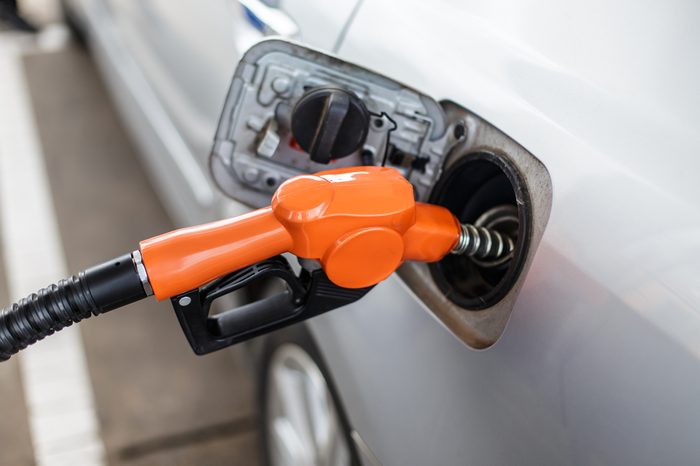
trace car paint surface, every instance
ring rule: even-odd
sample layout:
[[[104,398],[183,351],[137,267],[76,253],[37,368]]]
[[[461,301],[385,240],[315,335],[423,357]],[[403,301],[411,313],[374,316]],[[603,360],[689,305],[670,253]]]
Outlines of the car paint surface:
[[[403,2],[403,6],[376,0],[363,3],[339,51],[340,56],[406,82],[436,97],[453,99],[502,129],[544,162],[553,180],[554,196],[550,222],[506,331],[494,347],[476,352],[461,345],[430,317],[394,277],[349,311],[319,318],[310,324],[332,368],[353,422],[379,459],[389,464],[693,464],[700,456],[700,447],[693,437],[700,427],[699,357],[700,353],[700,219],[697,175],[699,93],[692,91],[700,80],[700,64],[691,45],[700,43],[693,19],[699,7],[691,2],[652,4],[593,2]]]
[[[698,169],[700,94],[694,90],[700,79],[700,66],[695,48],[700,39],[695,23],[700,7],[689,0],[660,3],[617,2],[409,1],[364,0],[343,38],[341,30],[355,3],[345,1],[334,11],[314,0],[294,1],[303,39],[328,51],[341,39],[338,55],[406,83],[438,98],[449,98],[482,116],[531,151],[548,167],[555,194],[549,224],[506,331],[493,347],[478,352],[466,347],[437,322],[396,276],[381,284],[360,303],[315,319],[309,324],[329,364],[351,422],[383,464],[692,464],[700,457],[700,446],[694,437],[700,429],[700,225]],[[186,223],[236,210],[212,193],[211,206],[194,215],[192,197],[170,187],[186,165],[167,164],[167,146],[160,165],[151,161],[167,192],[182,198],[173,207]],[[218,54],[216,77],[202,74],[202,87],[225,84],[244,41],[259,38],[248,24],[231,20],[233,40]],[[204,144],[186,135],[206,133],[184,126],[160,96],[156,98],[189,151]],[[333,17],[336,37],[325,27],[315,42],[306,15]],[[128,99],[128,90],[116,94],[129,115],[144,103]],[[217,114],[212,115],[215,99],[209,96],[206,113],[213,134]],[[134,125],[144,141],[154,140],[158,131]],[[117,67],[129,58],[97,52]],[[187,74],[188,61],[170,72]],[[168,93],[197,92],[196,84],[187,91],[173,87]],[[104,34],[105,22],[90,25]],[[198,99],[185,94],[172,99]]]

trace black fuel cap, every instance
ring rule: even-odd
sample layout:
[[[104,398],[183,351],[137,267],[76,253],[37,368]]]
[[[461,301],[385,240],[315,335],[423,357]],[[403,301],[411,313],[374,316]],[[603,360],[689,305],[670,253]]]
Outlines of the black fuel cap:
[[[362,146],[366,138],[370,120],[369,112],[363,102],[355,95],[343,89],[327,86],[313,88],[306,92],[299,100],[292,111],[291,122],[292,133],[300,147],[306,151],[314,162],[326,164],[332,160],[350,155]]]

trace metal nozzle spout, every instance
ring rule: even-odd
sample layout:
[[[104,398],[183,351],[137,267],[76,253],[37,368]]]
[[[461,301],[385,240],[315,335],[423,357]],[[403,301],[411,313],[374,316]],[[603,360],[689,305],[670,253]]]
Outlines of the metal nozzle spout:
[[[514,242],[512,238],[493,229],[486,228],[468,224],[462,224],[458,241],[450,253],[458,255],[464,255],[482,260],[495,260],[502,259],[509,255],[512,255],[514,248]]]

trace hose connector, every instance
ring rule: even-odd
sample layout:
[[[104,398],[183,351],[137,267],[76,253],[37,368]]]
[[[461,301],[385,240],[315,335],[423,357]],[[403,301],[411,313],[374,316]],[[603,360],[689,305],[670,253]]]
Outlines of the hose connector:
[[[147,291],[137,269],[137,264],[131,254],[126,254],[112,260],[88,269],[76,275],[44,288],[0,310],[0,361],[6,360],[19,351],[53,333],[89,317],[98,315],[147,297]]]

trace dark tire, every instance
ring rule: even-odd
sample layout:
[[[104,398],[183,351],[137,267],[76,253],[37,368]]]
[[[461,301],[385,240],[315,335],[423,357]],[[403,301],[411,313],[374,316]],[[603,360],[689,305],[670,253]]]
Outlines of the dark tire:
[[[287,352],[290,348],[295,347],[301,350],[309,356],[320,372],[324,380],[337,415],[342,436],[347,446],[349,455],[347,464],[354,465],[359,465],[358,456],[350,435],[351,429],[343,406],[329,372],[320,352],[307,328],[302,324],[298,324],[268,335],[265,339],[257,366],[257,398],[259,411],[260,441],[262,452],[263,464],[274,466],[272,447],[270,417],[270,391],[274,389],[271,384],[273,365],[281,353]]]

